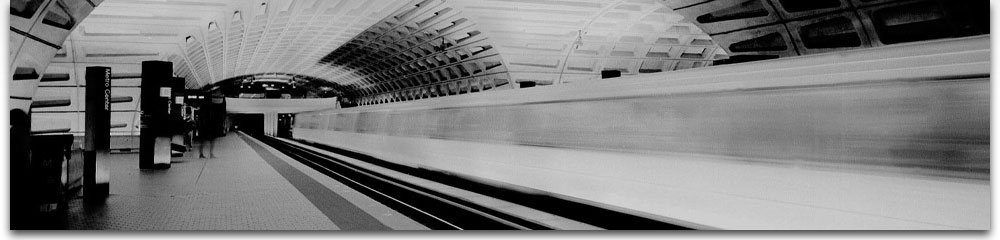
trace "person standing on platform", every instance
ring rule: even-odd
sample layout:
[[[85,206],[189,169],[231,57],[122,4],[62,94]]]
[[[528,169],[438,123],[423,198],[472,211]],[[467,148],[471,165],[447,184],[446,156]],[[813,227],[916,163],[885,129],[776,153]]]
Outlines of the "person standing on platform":
[[[208,100],[203,103],[199,111],[198,120],[198,125],[199,137],[201,141],[199,148],[199,158],[205,158],[204,151],[205,144],[209,145],[209,157],[214,159],[214,149],[216,138],[224,135],[224,123],[226,115],[226,105],[224,96],[217,94],[213,94]]]

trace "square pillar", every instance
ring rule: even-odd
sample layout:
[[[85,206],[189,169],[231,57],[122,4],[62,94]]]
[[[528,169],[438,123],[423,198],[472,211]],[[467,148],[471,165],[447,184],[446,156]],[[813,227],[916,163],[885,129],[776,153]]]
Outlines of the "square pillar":
[[[172,71],[172,63],[164,61],[143,61],[142,65],[141,88],[140,93],[141,103],[140,108],[141,112],[140,121],[140,157],[139,161],[140,169],[164,169],[170,167],[170,131],[167,119],[171,109],[171,98],[172,86],[168,83],[173,80]]]

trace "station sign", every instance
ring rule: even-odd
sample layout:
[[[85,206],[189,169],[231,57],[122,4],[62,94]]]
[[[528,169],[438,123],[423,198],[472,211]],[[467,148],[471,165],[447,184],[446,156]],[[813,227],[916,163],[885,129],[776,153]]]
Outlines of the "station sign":
[[[84,149],[90,151],[108,149],[110,144],[111,98],[111,67],[93,66],[86,68],[85,77],[85,126]]]

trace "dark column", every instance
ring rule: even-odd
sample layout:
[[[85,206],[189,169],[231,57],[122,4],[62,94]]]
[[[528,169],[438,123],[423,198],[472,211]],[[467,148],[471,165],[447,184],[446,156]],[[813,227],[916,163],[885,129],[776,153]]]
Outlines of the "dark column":
[[[142,72],[140,100],[140,107],[142,114],[140,118],[140,169],[146,169],[169,168],[169,163],[165,164],[155,164],[157,138],[168,132],[165,128],[164,122],[170,109],[170,87],[167,82],[172,80],[172,63],[161,61],[144,61],[142,64]]]
[[[18,109],[12,109],[10,112],[10,134],[9,138],[10,142],[10,208],[11,212],[10,219],[10,228],[13,230],[25,229],[30,226],[30,218],[34,208],[31,201],[32,194],[31,177],[30,170],[31,172],[30,129],[30,117],[28,113]]]
[[[86,68],[85,79],[86,83],[85,94],[85,120],[84,153],[84,172],[83,176],[84,184],[84,194],[87,199],[92,200],[102,199],[108,195],[108,189],[106,187],[98,187],[96,180],[96,160],[98,151],[105,151],[109,149],[110,139],[110,126],[111,68],[95,66]]]

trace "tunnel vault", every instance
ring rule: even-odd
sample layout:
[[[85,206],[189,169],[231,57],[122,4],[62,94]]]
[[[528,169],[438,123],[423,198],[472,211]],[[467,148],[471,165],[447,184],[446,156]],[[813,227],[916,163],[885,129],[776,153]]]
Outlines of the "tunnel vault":
[[[656,72],[707,66],[714,60],[725,56],[707,35],[662,5],[653,1],[563,2],[502,2],[426,0],[405,5],[376,23],[318,61],[322,65],[336,70],[337,74],[329,79],[338,79],[358,89],[353,95],[363,105],[419,99],[529,86],[558,84],[602,78],[602,73],[612,71],[622,75]]]
[[[104,47],[121,53],[75,53],[87,56],[150,58],[175,62],[175,74],[188,80],[189,87],[198,87],[237,76],[269,72],[279,72],[309,76],[347,86],[345,95],[364,105],[496,90],[594,80],[612,76],[660,72],[739,62],[864,48],[934,39],[988,34],[989,14],[967,2],[936,0],[660,0],[572,1],[484,0],[336,1],[273,0],[269,1],[233,1],[229,3],[156,3],[210,5],[219,9],[228,9],[196,26],[139,33],[138,37],[174,36],[164,44],[104,42]],[[39,82],[49,73],[46,69],[55,56],[74,55],[61,44],[76,30],[76,37],[93,44],[118,31],[146,27],[122,21],[89,25],[83,21],[102,1],[35,0],[11,4],[11,109],[28,110]],[[125,13],[129,8],[114,0],[115,8],[101,13],[100,18],[112,18],[117,14],[130,19],[191,22],[189,18],[164,16],[136,17]],[[48,78],[64,73],[52,72]]]

